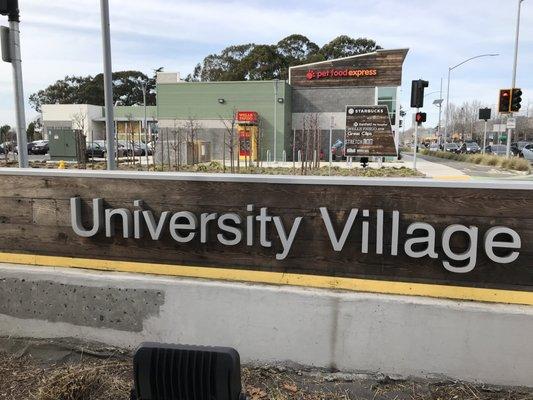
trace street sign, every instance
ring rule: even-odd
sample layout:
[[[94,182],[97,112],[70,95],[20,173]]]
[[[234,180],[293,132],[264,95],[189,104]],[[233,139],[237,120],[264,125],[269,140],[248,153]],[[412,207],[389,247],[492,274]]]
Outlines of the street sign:
[[[346,156],[396,156],[397,153],[387,105],[370,105],[368,106],[347,106],[346,111],[345,150]]]
[[[506,127],[508,128],[506,129],[515,129],[516,127],[516,118],[508,118]]]
[[[496,132],[505,132],[506,130],[506,125],[504,124],[494,124],[493,127],[493,131]]]

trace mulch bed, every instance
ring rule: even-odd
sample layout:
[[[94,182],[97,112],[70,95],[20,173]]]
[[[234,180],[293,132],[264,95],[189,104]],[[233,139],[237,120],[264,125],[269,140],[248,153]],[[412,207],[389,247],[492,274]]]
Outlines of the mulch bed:
[[[118,350],[64,345],[40,341],[38,345],[13,346],[7,351],[5,344],[0,351],[0,399],[21,400],[129,400],[132,386],[132,363],[130,354]],[[533,389],[500,387],[470,384],[463,382],[432,380],[401,380],[378,374],[351,374],[284,365],[243,366],[242,373],[243,386],[250,400],[281,400],[290,399],[313,400],[369,399],[376,400],[498,400],[502,399],[517,400],[533,400]]]

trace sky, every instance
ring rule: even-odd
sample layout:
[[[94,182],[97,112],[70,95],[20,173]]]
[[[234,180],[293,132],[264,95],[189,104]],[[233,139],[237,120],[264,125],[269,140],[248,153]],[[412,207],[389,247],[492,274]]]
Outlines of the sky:
[[[476,59],[452,71],[450,102],[456,104],[476,100],[495,109],[499,89],[511,87],[517,4],[519,0],[343,0],[273,0],[269,1],[249,0],[219,1],[187,0],[110,0],[113,70],[139,70],[151,75],[154,68],[164,67],[166,71],[178,71],[184,77],[207,55],[221,50],[230,45],[250,42],[272,44],[293,33],[303,34],[320,46],[339,35],[372,38],[385,49],[410,48],[404,65],[401,101],[410,118],[409,98],[411,80],[421,78],[431,82],[425,93],[439,92],[441,78],[445,97],[448,68],[479,54],[496,53],[500,56]],[[93,75],[103,71],[99,0],[19,0],[21,11],[21,41],[25,97],[68,75]],[[533,115],[533,0],[524,0],[522,7],[517,84],[523,91],[523,114],[531,101],[530,115]],[[0,61],[0,125],[7,123],[13,125],[15,120],[11,65]],[[428,126],[437,126],[438,110],[432,103],[441,93],[427,95],[424,110],[428,115]],[[27,105],[27,122],[38,114]],[[7,20],[1,17],[0,23],[7,26]]]

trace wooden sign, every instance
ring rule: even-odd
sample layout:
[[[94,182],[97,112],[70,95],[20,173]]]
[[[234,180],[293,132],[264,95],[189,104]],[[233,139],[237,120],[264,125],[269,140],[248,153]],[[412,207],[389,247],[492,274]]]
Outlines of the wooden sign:
[[[396,156],[397,154],[394,138],[387,106],[346,106],[345,152],[347,157],[354,156]]]
[[[425,180],[361,179],[326,177],[282,177],[126,172],[53,171],[45,170],[18,171],[0,168],[3,185],[0,194],[0,262],[79,267],[288,284],[489,301],[533,304],[533,184],[508,182],[442,183]]]
[[[294,87],[318,87],[353,86],[401,86],[402,66],[408,50],[406,49],[399,50],[378,50],[375,52],[343,58],[290,67],[289,72],[289,84]]]

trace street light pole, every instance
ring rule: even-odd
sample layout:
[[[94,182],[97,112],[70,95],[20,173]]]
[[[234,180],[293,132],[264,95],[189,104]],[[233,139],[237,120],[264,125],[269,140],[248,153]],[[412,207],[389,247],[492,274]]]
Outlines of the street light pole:
[[[445,135],[445,140],[449,139],[448,138],[448,129],[449,123],[450,105],[449,101],[450,95],[450,85],[451,71],[460,66],[470,61],[478,58],[487,57],[492,57],[500,55],[491,53],[489,54],[483,54],[472,57],[465,60],[454,66],[448,68],[447,94],[446,107],[446,114]]]
[[[440,85],[439,105],[439,109],[438,124],[437,131],[439,136],[438,141],[440,146],[442,139],[442,137],[440,129],[441,129],[441,121],[442,101],[442,88],[443,80],[441,76]]]
[[[514,55],[513,64],[512,79],[512,83],[511,88],[514,89],[516,84],[516,79],[517,65],[518,55],[519,35],[520,21],[521,7],[521,3],[525,0],[518,0],[517,15],[515,34]],[[511,128],[508,128],[507,140],[506,153],[506,157],[509,158],[510,156],[510,150],[512,130]]]
[[[147,87],[145,82],[142,83],[143,97],[144,115],[144,119],[143,124],[144,122],[145,149],[145,153],[147,166],[147,170],[149,170],[149,166],[148,145],[148,135],[147,118],[147,114],[146,93]]]
[[[274,133],[273,144],[274,142],[273,157],[274,163],[276,163],[277,159],[277,115],[278,93],[278,79],[275,79],[274,86],[275,84],[274,91]]]
[[[100,0],[101,10],[101,16],[102,36],[104,71],[104,89],[105,111],[106,125],[107,157],[107,169],[112,170],[116,169],[115,158],[115,142],[113,99],[112,76],[111,55],[110,34],[109,9],[109,0]]]

